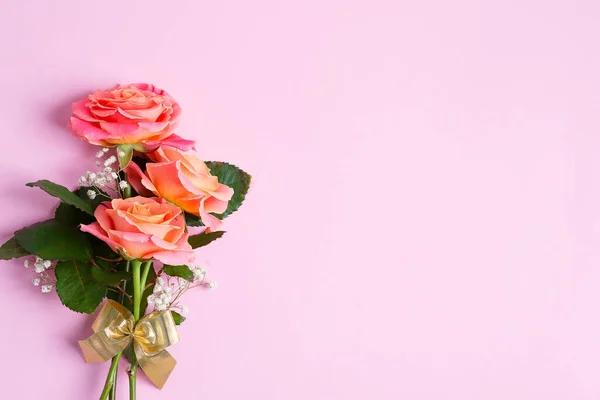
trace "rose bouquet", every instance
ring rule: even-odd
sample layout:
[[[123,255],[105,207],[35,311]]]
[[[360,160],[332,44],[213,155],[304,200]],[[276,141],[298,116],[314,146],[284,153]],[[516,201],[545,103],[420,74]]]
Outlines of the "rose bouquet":
[[[222,162],[204,162],[191,152],[195,143],[175,135],[181,114],[181,107],[169,94],[149,84],[132,84],[96,92],[73,104],[73,114],[68,124],[74,135],[98,147],[94,169],[79,179],[79,187],[73,191],[47,180],[28,183],[27,186],[40,188],[61,201],[51,219],[18,230],[13,237],[0,247],[0,260],[26,257],[24,266],[33,266],[37,274],[32,283],[46,293],[55,289],[62,303],[73,311],[90,314],[100,309],[92,327],[94,334],[79,342],[86,362],[111,362],[100,400],[115,399],[118,364],[126,357],[131,364],[128,370],[130,399],[136,399],[136,374],[140,368],[158,388],[162,388],[177,363],[165,348],[179,340],[177,326],[185,320],[186,307],[181,302],[181,296],[192,288],[204,286],[213,288],[216,283],[205,281],[206,271],[195,262],[195,249],[205,246],[222,237],[221,221],[240,207],[250,186],[251,176],[234,165]]]

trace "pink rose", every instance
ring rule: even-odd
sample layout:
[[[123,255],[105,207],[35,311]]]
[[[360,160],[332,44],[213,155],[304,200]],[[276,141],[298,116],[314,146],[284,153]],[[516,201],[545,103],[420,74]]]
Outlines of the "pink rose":
[[[212,230],[217,230],[222,222],[210,213],[223,213],[227,209],[228,203],[234,193],[233,189],[218,182],[218,178],[211,175],[210,170],[203,161],[192,155],[186,154],[171,148],[161,148],[147,156],[155,162],[146,163],[146,173],[144,174],[136,163],[130,163],[125,170],[129,181],[135,190],[142,195],[157,195],[177,205],[187,212],[200,217],[203,224]]]
[[[168,93],[149,84],[141,83],[129,85],[119,85],[114,88],[104,91],[99,90],[85,98],[73,104],[72,109],[73,115],[70,120],[69,125],[75,135],[89,143],[106,147],[110,147],[121,144],[132,144],[137,151],[145,152],[154,150],[161,145],[170,146],[186,150],[193,148],[195,142],[183,139],[173,133],[178,124],[181,113],[181,107]]]
[[[81,230],[90,233],[106,243],[116,252],[128,259],[155,259],[170,265],[183,265],[194,261],[194,252],[188,241],[189,234],[186,230],[185,218],[181,209],[160,198],[138,197],[123,199],[115,199],[109,202],[103,202],[97,208],[94,214],[97,221],[89,225],[81,225]]]

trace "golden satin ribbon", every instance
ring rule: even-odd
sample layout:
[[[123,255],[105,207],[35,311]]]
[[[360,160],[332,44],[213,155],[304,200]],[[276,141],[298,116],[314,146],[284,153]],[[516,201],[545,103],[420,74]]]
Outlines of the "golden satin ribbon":
[[[165,349],[172,344],[178,342],[179,338],[175,323],[170,311],[153,312],[143,317],[136,324],[132,313],[122,305],[112,300],[107,300],[92,326],[95,333],[87,339],[79,342],[86,362],[106,362],[124,349],[133,341],[134,352],[140,367],[154,384],[161,389],[176,365],[176,361]]]

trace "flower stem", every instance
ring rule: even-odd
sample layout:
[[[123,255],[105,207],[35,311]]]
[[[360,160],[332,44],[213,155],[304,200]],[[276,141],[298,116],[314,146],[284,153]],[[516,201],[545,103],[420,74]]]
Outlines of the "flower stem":
[[[137,323],[141,317],[140,312],[146,310],[140,310],[142,297],[149,271],[152,265],[152,261],[148,261],[143,264],[143,270],[141,272],[142,262],[134,259],[131,263],[133,275],[134,295],[133,297],[134,305],[133,309],[135,322]],[[137,362],[135,358],[135,352],[134,352],[132,364],[128,372],[129,376],[129,386],[130,400],[136,400],[136,384]]]
[[[136,260],[132,260],[130,264],[131,264],[133,277],[133,311],[135,322],[139,320],[140,316],[141,296],[141,274],[140,276],[141,261]]]
[[[142,296],[146,285],[146,283],[150,268],[152,265],[152,261],[147,261],[147,262],[143,264],[143,269],[141,277],[141,284]]]
[[[135,364],[133,364],[130,369],[129,372],[129,386],[130,400],[136,400],[136,370],[137,368]]]
[[[122,356],[122,350],[112,358],[111,366],[108,373],[104,389],[101,395],[100,400],[105,400],[107,397],[111,400],[116,400],[116,390],[118,375],[118,365]],[[123,291],[121,294],[121,304],[123,304],[126,286],[126,280],[123,284]],[[126,267],[126,271],[129,272],[130,268],[130,261],[127,261]]]
[[[109,400],[116,400],[117,396],[117,392],[118,370],[118,363],[114,375],[114,382],[111,391],[109,395]]]
[[[117,367],[122,354],[122,351],[113,358],[107,377],[104,388],[100,397],[100,400],[106,400],[108,397],[114,385],[116,377]]]

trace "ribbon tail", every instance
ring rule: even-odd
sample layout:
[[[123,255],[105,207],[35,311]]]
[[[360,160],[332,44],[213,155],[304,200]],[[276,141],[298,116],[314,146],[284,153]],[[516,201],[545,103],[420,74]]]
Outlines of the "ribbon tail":
[[[137,344],[135,350],[136,356],[140,367],[156,387],[162,389],[170,375],[174,369],[177,361],[165,350],[162,351],[152,356],[146,356]]]

